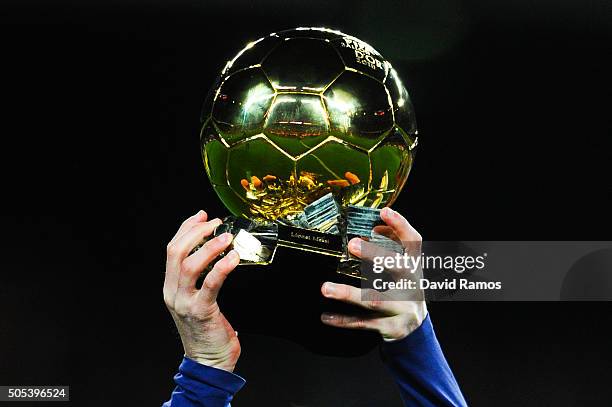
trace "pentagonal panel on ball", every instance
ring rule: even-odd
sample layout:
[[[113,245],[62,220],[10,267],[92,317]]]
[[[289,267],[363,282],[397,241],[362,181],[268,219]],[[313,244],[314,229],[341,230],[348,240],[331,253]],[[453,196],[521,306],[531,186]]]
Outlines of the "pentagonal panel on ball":
[[[227,185],[213,185],[213,188],[225,206],[233,215],[238,216],[244,216],[249,217],[250,213],[249,206],[247,202],[236,194],[236,192]]]
[[[217,93],[214,103],[212,116],[223,138],[230,144],[245,138],[262,132],[266,114],[270,107],[275,93],[266,77],[258,67],[238,72],[225,80]]]
[[[307,151],[324,140],[328,134],[328,126],[326,113],[319,95],[293,93],[287,94],[279,93],[275,99],[269,113],[264,126],[264,133],[287,153],[295,157]]]
[[[365,205],[376,207],[391,204],[396,198],[406,181],[412,165],[412,154],[403,136],[399,130],[395,130],[377,146],[374,150],[370,152],[370,158],[372,173],[371,190],[366,201]]]
[[[343,62],[347,68],[353,69],[362,72],[375,78],[381,81],[386,77],[388,72],[387,68],[387,64],[383,57],[372,47],[368,44],[354,37],[348,35],[336,40],[331,41],[332,46],[336,49],[342,58]]]
[[[390,95],[394,109],[395,123],[405,132],[410,135],[416,134],[417,128],[414,110],[410,97],[407,90],[400,79],[395,69],[391,68],[385,83]]]
[[[201,123],[203,123],[210,119],[212,112],[213,104],[216,92],[221,83],[219,78],[217,78],[213,86],[209,90],[206,95],[201,109],[200,118]]]
[[[227,175],[228,185],[242,198],[247,201],[252,212],[257,212],[265,218],[270,219],[275,219],[273,212],[280,209],[284,202],[293,198],[294,170],[295,166],[293,160],[275,147],[263,136],[245,140],[231,147],[227,164]]]
[[[233,59],[228,62],[223,71],[223,75],[229,75],[239,70],[260,64],[266,56],[277,45],[282,41],[276,34],[272,34],[247,44]]]
[[[226,168],[228,153],[228,148],[222,143],[216,130],[209,121],[202,129],[200,137],[203,160],[208,177],[213,185],[227,185],[226,176]]]
[[[345,71],[325,92],[323,97],[329,116],[332,134],[349,142],[354,145],[367,149],[373,147],[393,125],[393,117],[388,95],[383,84],[365,75],[349,71]]]
[[[344,203],[357,203],[361,197],[367,192],[370,174],[370,166],[368,154],[345,143],[336,141],[329,141],[300,158],[296,164],[296,173],[298,177],[298,186],[305,196],[317,196],[324,192],[330,191]]]
[[[303,91],[320,92],[343,70],[344,66],[337,53],[327,41],[307,38],[296,38],[294,39],[286,39],[269,54],[262,63],[262,67],[275,88],[280,91]]]

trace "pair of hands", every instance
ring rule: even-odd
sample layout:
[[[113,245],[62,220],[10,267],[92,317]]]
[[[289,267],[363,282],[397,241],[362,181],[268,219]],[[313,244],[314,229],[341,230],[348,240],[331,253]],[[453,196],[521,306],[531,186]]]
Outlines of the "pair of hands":
[[[164,300],[178,329],[186,356],[202,364],[232,372],[240,355],[241,349],[237,334],[222,313],[216,300],[224,281],[239,263],[239,254],[233,250],[214,264],[212,270],[207,273],[200,289],[195,288],[199,276],[215,258],[229,246],[233,236],[227,232],[209,240],[196,252],[189,254],[204,238],[211,235],[216,227],[222,223],[218,218],[208,220],[205,211],[200,211],[195,215],[185,220],[167,247],[166,273],[163,290]],[[320,290],[325,297],[352,304],[373,312],[372,316],[364,317],[324,313],[320,318],[324,324],[342,328],[376,330],[387,341],[401,340],[420,326],[427,313],[425,301],[387,301],[375,291],[368,291],[365,296],[360,288],[325,281]],[[381,218],[401,242],[410,242],[410,250],[420,254],[421,237],[402,215],[388,208],[381,210]],[[349,241],[349,251],[356,256],[362,258],[360,239],[356,238]]]

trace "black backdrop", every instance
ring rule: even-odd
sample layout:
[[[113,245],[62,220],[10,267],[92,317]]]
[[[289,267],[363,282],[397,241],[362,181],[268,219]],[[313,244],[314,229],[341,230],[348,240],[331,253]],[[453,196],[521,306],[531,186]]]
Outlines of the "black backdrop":
[[[3,276],[0,286],[0,384],[71,384],[73,405],[157,405],[168,397],[182,349],[161,297],[165,245],[182,219],[203,207],[214,216],[226,214],[205,177],[198,149],[199,105],[219,69],[241,46],[263,34],[300,25],[324,25],[343,30],[371,43],[393,62],[411,92],[422,137],[415,167],[395,207],[406,215],[427,240],[610,240],[610,151],[603,52],[611,37],[607,10],[595,2],[532,1],[477,2],[453,0],[421,1],[283,2],[101,1],[97,2],[4,2],[1,9],[2,116]],[[474,405],[605,405],[611,355],[606,327],[610,321],[610,303],[432,303],[429,307],[440,341],[469,402]],[[374,354],[356,361],[319,358],[284,340],[245,335],[238,371],[249,380],[234,405],[289,405],[317,392],[337,405],[345,392],[379,394],[384,400],[398,397]],[[300,304],[277,304],[284,311]]]

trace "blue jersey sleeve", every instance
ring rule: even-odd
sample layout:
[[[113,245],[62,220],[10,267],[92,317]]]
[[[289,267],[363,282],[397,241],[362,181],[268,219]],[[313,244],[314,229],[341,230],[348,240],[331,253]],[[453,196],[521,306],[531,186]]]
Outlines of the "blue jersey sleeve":
[[[186,357],[185,356],[179,368],[179,371],[174,378],[176,385],[170,400],[164,403],[162,407],[224,407],[229,406],[233,396],[245,385],[245,380],[241,377],[230,372],[200,364]]]
[[[419,328],[402,340],[391,342],[384,342],[381,346],[381,353],[384,361],[399,387],[401,396],[406,406],[467,406],[466,402],[438,343],[429,315],[428,315]],[[179,368],[179,372],[175,377],[176,386],[169,401],[163,404],[163,407],[228,407],[233,397],[245,385],[245,380],[239,376],[229,372],[200,364],[185,357]]]
[[[392,342],[384,342],[381,346],[381,354],[384,362],[394,378],[400,390],[401,396],[406,406],[467,406],[466,402],[438,343],[429,315],[427,315],[421,326],[405,338]]]

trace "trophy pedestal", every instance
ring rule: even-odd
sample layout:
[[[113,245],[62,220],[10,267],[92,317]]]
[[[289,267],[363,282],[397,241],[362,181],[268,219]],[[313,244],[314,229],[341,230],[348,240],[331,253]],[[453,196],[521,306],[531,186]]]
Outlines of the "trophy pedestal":
[[[374,227],[382,224],[378,209],[349,206],[342,209],[329,194],[307,206],[302,214],[288,220],[257,222],[243,218],[229,217],[216,229],[214,235],[230,232],[235,236],[231,246],[241,256],[240,265],[249,265],[248,270],[234,272],[229,275],[218,298],[224,313],[238,331],[284,337],[300,344],[316,353],[337,356],[355,356],[367,353],[380,341],[379,334],[372,332],[341,329],[325,325],[320,321],[323,312],[351,315],[358,315],[365,312],[358,307],[325,298],[321,292],[321,285],[327,281],[361,287],[364,279],[361,274],[361,260],[348,253],[348,240],[357,236],[376,240],[385,238],[373,233]]]
[[[337,257],[286,247],[278,246],[273,263],[266,265],[252,265],[237,270],[229,275],[218,297],[219,305],[226,317],[240,334],[280,337],[298,344],[313,353],[338,357],[354,357],[363,355],[371,351],[380,342],[380,335],[376,332],[351,330],[332,327],[321,323],[321,314],[325,312],[332,313],[355,314],[362,311],[357,307],[323,297],[320,286],[327,281],[358,286],[361,280],[336,272]]]

